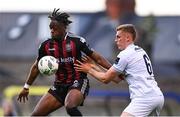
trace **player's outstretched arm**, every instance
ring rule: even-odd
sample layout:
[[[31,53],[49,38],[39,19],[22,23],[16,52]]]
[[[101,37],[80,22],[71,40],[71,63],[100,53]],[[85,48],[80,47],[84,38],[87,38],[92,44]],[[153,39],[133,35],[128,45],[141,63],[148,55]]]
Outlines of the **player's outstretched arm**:
[[[107,69],[103,68],[95,63],[90,57],[84,55],[82,58],[83,62],[83,63],[87,63],[90,64],[91,68],[92,68],[97,71],[100,72],[104,72],[109,71]],[[124,80],[123,75],[119,75],[119,76],[115,78],[112,80],[113,82],[118,84],[120,81]]]
[[[32,84],[38,75],[39,74],[38,65],[38,61],[36,60],[32,66],[30,72],[26,81],[26,82],[28,85],[32,85]]]
[[[93,61],[89,56],[83,55],[85,56],[82,56],[83,63],[88,63],[91,67],[92,68],[96,70],[97,71],[102,72],[107,70],[103,68],[95,63],[94,59]]]
[[[25,84],[23,88],[19,94],[17,100],[21,102],[21,101],[26,102],[24,101],[28,100],[29,88],[29,87],[34,81],[39,73],[38,67],[37,62],[38,64],[37,59],[34,64],[32,66],[29,74]]]
[[[93,66],[89,63],[83,63],[77,60],[78,64],[74,64],[76,70],[79,71],[87,73],[94,77],[96,79],[106,84],[110,82],[110,81],[114,81],[113,80],[117,75],[116,71],[111,67],[108,71],[104,73],[105,72],[100,72],[95,69],[93,69]]]

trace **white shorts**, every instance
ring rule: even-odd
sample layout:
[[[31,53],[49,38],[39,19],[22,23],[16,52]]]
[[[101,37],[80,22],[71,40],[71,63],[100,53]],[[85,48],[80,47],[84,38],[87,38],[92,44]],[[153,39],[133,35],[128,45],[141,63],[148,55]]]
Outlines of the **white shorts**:
[[[140,98],[136,98],[132,99],[130,103],[125,109],[123,112],[126,112],[134,116],[143,117],[141,116],[145,117],[149,116],[151,114],[155,116],[159,116],[160,115],[160,111],[161,111],[164,104],[164,96],[158,96],[156,97]]]

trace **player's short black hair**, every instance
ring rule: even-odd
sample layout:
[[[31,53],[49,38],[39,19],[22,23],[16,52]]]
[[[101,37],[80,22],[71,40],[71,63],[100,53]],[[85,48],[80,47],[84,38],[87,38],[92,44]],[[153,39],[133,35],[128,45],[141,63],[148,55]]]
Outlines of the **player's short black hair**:
[[[55,8],[52,13],[49,13],[51,14],[47,17],[51,19],[51,20],[55,20],[59,22],[65,24],[63,25],[67,26],[71,23],[73,22],[68,19],[70,17],[69,14],[68,14],[64,12],[57,12],[60,10]]]

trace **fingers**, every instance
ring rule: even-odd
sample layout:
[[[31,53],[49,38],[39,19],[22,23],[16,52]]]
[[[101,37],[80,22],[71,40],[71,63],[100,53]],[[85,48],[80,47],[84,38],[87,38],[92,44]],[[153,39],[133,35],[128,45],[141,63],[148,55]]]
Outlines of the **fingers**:
[[[88,60],[93,60],[88,56],[86,56]]]
[[[22,96],[20,94],[17,99],[20,103],[21,101]]]
[[[23,96],[23,101],[25,104],[27,97],[27,96]]]
[[[85,62],[92,63],[93,61],[89,56],[85,55],[83,55],[82,58],[83,62]]]
[[[81,66],[83,63],[81,61],[77,60],[76,60]]]
[[[74,68],[79,68],[81,66],[78,64],[74,64]]]
[[[87,60],[88,60],[86,56],[83,56],[82,59],[83,62],[87,62]]]
[[[22,102],[23,100],[24,104],[27,99],[28,101],[28,92],[21,92],[18,97],[17,100],[20,102]]]
[[[17,100],[20,102],[21,102],[23,101],[25,104],[26,100],[28,100],[28,96],[19,96]]]
[[[82,71],[82,69],[81,65],[77,64],[74,64],[75,67],[74,68],[78,71]]]
[[[84,70],[83,66],[78,64],[74,64],[74,68],[78,71],[80,72],[84,72]]]
[[[28,96],[26,96],[26,100],[28,100]]]
[[[82,71],[82,69],[78,67],[73,67],[78,71]]]
[[[91,64],[89,63],[82,63],[81,61],[77,60],[76,59],[77,63],[74,63],[74,68],[78,71],[86,73],[88,73],[89,69],[91,69]],[[86,59],[85,57],[84,59]]]

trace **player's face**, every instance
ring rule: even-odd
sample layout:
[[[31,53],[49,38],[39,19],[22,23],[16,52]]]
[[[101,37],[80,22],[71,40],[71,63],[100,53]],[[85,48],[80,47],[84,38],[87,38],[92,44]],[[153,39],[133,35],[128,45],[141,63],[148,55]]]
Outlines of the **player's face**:
[[[52,20],[50,23],[49,27],[51,31],[51,37],[54,38],[62,37],[65,31],[65,29],[64,25],[60,23],[55,20]]]
[[[120,30],[121,31],[117,31],[116,36],[115,42],[116,42],[118,49],[123,50],[127,47],[127,43],[128,39],[127,33]]]

